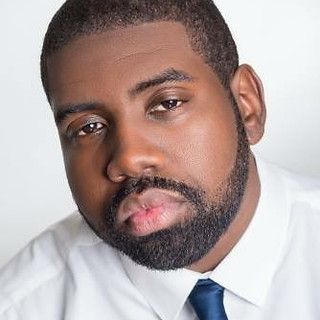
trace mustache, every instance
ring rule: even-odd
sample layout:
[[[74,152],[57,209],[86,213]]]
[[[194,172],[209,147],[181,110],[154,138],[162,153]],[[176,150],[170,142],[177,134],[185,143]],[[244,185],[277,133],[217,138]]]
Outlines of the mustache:
[[[107,222],[109,226],[114,226],[115,221],[116,217],[117,211],[121,203],[125,198],[131,194],[140,194],[144,191],[151,188],[162,189],[178,193],[185,198],[194,205],[204,204],[204,200],[205,192],[200,188],[187,185],[186,183],[167,178],[155,176],[147,176],[145,177],[135,178],[131,178],[124,182],[122,186],[112,198],[110,203],[106,209],[106,216]]]

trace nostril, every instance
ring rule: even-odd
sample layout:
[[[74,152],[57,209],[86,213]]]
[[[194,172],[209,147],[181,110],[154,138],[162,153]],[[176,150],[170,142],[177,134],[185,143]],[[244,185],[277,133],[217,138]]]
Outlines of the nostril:
[[[148,166],[150,167],[146,167],[143,171],[143,175],[146,176],[152,175],[154,174],[156,170],[155,166]]]
[[[119,173],[115,170],[111,168],[111,171],[108,167],[107,172],[107,176],[109,180],[115,183],[120,183],[126,180],[127,178],[128,177],[123,174]]]
[[[140,144],[138,148],[124,149],[118,151],[110,161],[107,166],[107,175],[110,180],[117,183],[123,182],[126,178],[138,178],[142,176],[149,175],[153,175],[160,170],[163,165],[163,157],[162,153],[158,151],[154,148],[142,148]]]

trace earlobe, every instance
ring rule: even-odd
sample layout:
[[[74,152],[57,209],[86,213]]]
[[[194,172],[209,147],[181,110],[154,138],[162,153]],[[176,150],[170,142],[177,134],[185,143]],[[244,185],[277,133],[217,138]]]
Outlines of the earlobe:
[[[251,145],[256,144],[261,138],[263,136],[266,113],[264,97],[263,86],[261,81],[251,66],[247,65],[241,65],[237,70],[231,82],[231,91],[237,103],[242,119],[247,135],[248,140]]]

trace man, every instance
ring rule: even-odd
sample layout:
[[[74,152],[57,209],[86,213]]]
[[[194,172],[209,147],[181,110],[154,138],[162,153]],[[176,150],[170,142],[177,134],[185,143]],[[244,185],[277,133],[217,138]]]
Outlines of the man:
[[[51,21],[44,42],[41,60],[42,81],[55,118],[60,137],[68,180],[80,214],[75,214],[44,232],[3,269],[0,278],[0,319],[156,319],[318,319],[320,315],[319,269],[320,183],[293,175],[254,158],[249,146],[257,143],[263,135],[265,112],[262,83],[249,65],[238,66],[237,50],[229,30],[217,8],[210,0],[164,1],[143,1],[68,0]]]

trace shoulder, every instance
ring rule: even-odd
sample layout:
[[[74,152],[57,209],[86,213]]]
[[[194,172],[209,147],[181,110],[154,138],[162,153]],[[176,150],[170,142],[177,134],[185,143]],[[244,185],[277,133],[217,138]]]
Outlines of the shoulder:
[[[4,316],[13,313],[15,308],[20,309],[21,305],[28,304],[28,307],[43,300],[48,302],[41,304],[49,309],[51,305],[56,307],[63,304],[63,299],[66,283],[75,277],[77,270],[83,261],[91,258],[86,256],[86,251],[95,252],[101,241],[89,228],[78,213],[74,213],[62,221],[49,228],[33,240],[15,257],[0,271],[0,320],[3,316],[7,319],[15,319],[15,317]],[[114,264],[116,260],[114,251],[108,246],[104,246],[107,256],[111,257],[111,264]],[[56,311],[52,310],[51,314],[55,314]],[[86,250],[89,246],[91,250]],[[58,313],[56,318],[59,318]]]
[[[310,252],[311,245],[320,250],[320,237],[319,233],[320,223],[320,178],[312,177],[292,172],[276,165],[259,160],[259,166],[264,168],[262,169],[264,179],[270,180],[274,189],[276,184],[281,186],[282,192],[277,195],[283,197],[284,197],[288,214],[288,241],[291,248],[294,248],[302,245],[310,249],[304,252],[305,253]]]
[[[291,213],[292,218],[298,218],[299,215],[304,219],[310,220],[315,222],[320,223],[320,179],[315,177],[311,177],[292,172],[282,169],[278,169],[283,177],[285,185],[288,202],[289,209]]]
[[[280,185],[285,196],[287,200],[288,206],[294,209],[293,207],[299,205],[304,205],[310,207],[311,211],[315,210],[316,211],[320,211],[320,178],[311,177],[290,171],[275,164],[264,161],[265,160],[258,159],[257,161],[259,174],[260,178],[266,180],[273,185],[275,189],[275,184]]]
[[[285,172],[288,191],[288,204],[290,213],[289,230],[289,235],[291,235],[291,241],[301,246],[300,249],[305,248],[305,254],[309,253],[309,254],[313,255],[314,251],[309,249],[320,250],[320,236],[319,232],[320,226],[320,180],[317,178],[313,178]],[[318,265],[320,268],[320,261],[318,258]]]
[[[273,210],[276,218],[270,226],[269,235],[271,240],[274,236],[274,232],[279,226],[279,221],[285,221],[281,230],[282,238],[279,248],[280,253],[272,285],[274,289],[275,294],[281,294],[281,299],[288,301],[288,305],[296,303],[296,299],[300,297],[299,295],[293,295],[294,292],[303,292],[304,298],[304,308],[311,309],[312,301],[318,301],[320,298],[320,293],[318,289],[320,284],[320,254],[320,183],[319,179],[291,172],[276,165],[257,160],[259,174],[262,179],[262,183],[267,184],[269,195],[266,199],[268,205],[266,206],[267,210]]]

